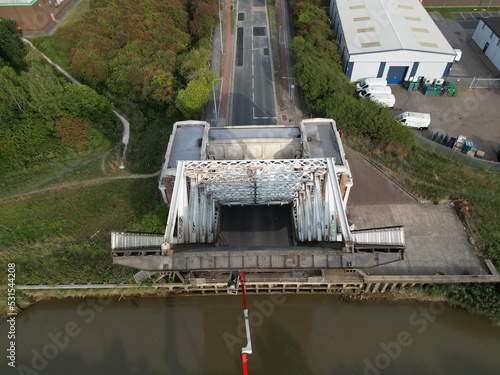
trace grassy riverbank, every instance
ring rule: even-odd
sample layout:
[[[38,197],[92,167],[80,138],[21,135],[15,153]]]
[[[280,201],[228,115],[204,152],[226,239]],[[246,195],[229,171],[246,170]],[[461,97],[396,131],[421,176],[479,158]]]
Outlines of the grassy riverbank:
[[[79,298],[96,298],[115,297],[119,299],[130,297],[138,297],[155,296],[164,297],[169,294],[168,292],[160,289],[156,289],[150,286],[138,286],[134,288],[94,289],[57,290],[16,290],[16,303],[18,311],[23,311],[35,303],[43,300],[50,299]],[[0,302],[0,316],[6,316],[7,308],[8,308],[6,299],[2,299]],[[0,293],[4,293],[6,291],[0,288]]]

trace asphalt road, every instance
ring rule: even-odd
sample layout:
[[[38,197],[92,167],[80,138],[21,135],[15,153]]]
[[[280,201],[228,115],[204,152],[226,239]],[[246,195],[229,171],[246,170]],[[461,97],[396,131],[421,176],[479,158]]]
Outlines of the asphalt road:
[[[234,52],[235,57],[234,64],[231,115],[229,125],[272,125],[277,124],[274,91],[274,86],[271,63],[270,40],[268,26],[268,19],[265,0],[255,0],[251,1],[238,2],[238,9],[236,38]]]

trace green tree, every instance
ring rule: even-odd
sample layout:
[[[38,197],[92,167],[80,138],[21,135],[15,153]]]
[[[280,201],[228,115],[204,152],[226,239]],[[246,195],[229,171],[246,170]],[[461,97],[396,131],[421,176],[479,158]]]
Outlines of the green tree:
[[[5,19],[0,19],[0,67],[8,65],[18,71],[26,68],[27,65],[24,59],[28,51],[27,46],[22,41],[18,31],[11,20]]]
[[[0,122],[0,126],[4,125],[16,117],[21,113],[29,111],[29,95],[25,90],[21,83],[20,77],[16,73],[12,67],[5,66],[0,69],[0,117],[3,121]]]
[[[207,69],[205,68],[200,74],[199,78],[189,82],[186,89],[180,90],[175,102],[177,109],[179,109],[185,118],[190,119],[201,119],[204,104],[209,100],[212,87],[212,83],[215,79],[215,75]]]
[[[33,64],[28,71],[24,72],[20,75],[21,84],[29,94],[29,105],[31,112],[36,113],[38,117],[44,117],[50,119],[55,119],[63,116],[63,106],[65,99],[64,79],[55,73],[53,67],[47,64]]]

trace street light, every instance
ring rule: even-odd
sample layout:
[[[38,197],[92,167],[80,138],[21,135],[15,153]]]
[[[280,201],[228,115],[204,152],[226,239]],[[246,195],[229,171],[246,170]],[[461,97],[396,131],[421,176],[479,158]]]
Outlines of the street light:
[[[216,125],[218,125],[219,113],[218,111],[216,98],[215,91],[216,81],[217,83],[220,79],[223,83],[223,77],[219,77],[221,78],[217,78],[212,81],[212,86],[214,105],[214,110]],[[220,103],[220,97],[219,99],[219,105]],[[221,93],[220,94],[221,96]],[[219,109],[220,111],[220,108]]]

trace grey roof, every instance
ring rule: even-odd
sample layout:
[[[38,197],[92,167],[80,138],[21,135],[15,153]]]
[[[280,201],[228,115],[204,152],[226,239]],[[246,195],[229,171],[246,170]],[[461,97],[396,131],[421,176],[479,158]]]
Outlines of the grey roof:
[[[482,18],[483,21],[492,31],[493,32],[500,38],[500,17],[489,17],[487,18]]]
[[[419,1],[415,0],[336,0],[336,6],[338,10],[348,50],[350,55],[362,53],[401,50],[410,50],[455,55],[453,49]]]
[[[176,168],[178,160],[200,160],[202,141],[205,131],[206,123],[193,121],[191,124],[187,121],[183,124],[178,124],[175,131],[175,137],[172,137],[173,142],[171,148],[167,168]]]

